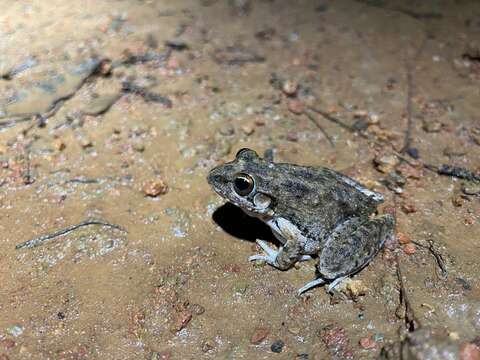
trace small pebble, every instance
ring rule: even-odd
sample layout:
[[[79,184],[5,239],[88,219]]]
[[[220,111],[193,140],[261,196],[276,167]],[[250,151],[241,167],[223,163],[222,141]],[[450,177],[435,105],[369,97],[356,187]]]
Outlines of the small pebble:
[[[103,76],[107,76],[111,75],[113,68],[112,61],[108,59],[105,59],[101,61],[98,72],[99,72],[99,74]]]
[[[448,334],[451,339],[454,340],[459,340],[460,338],[459,333],[457,332],[451,332]]]
[[[267,337],[269,333],[269,331],[267,328],[263,327],[256,328],[250,340],[251,343],[257,345],[263,342]]]
[[[460,349],[460,359],[463,360],[480,360],[480,348],[475,344],[469,342],[465,342],[461,344]]]
[[[292,142],[296,142],[298,141],[298,137],[297,133],[293,132],[294,131],[289,131],[286,136],[286,138],[287,140]]]
[[[191,304],[189,308],[191,312],[195,315],[200,315],[204,313],[205,312],[205,308],[202,306],[198,304]]]
[[[254,133],[255,129],[252,125],[243,125],[245,126],[241,126],[243,127],[241,128],[245,135],[249,136],[250,135]]]
[[[407,235],[401,232],[398,232],[397,234],[398,242],[403,245],[407,244],[412,242],[412,239]]]
[[[304,105],[303,104],[300,100],[296,99],[293,99],[289,101],[288,106],[288,110],[294,114],[298,115],[303,113],[304,109]]]
[[[457,195],[452,198],[452,204],[456,207],[460,207],[464,205],[465,201],[465,200],[461,195]]]
[[[255,125],[258,126],[265,126],[265,120],[261,118],[256,118],[254,121]]]
[[[53,145],[55,149],[55,150],[59,151],[63,151],[66,147],[66,145],[64,141],[58,138],[54,140],[53,141]]]
[[[275,353],[281,353],[285,344],[282,340],[276,340],[276,341],[272,343],[271,347],[271,351]]]
[[[232,124],[226,124],[220,128],[219,131],[221,135],[226,136],[230,136],[234,135],[235,131],[235,130]]]
[[[391,173],[391,172],[395,167],[398,163],[399,161],[397,157],[393,155],[378,155],[373,161],[375,166],[377,170],[383,173]]]
[[[80,139],[80,145],[83,149],[87,149],[88,148],[93,147],[93,142],[88,137],[82,136]]]
[[[429,133],[434,133],[439,132],[442,128],[442,123],[438,121],[428,121],[423,124],[423,130]]]
[[[134,143],[132,146],[133,150],[137,152],[144,152],[145,148],[144,144],[140,143]]]
[[[416,252],[416,248],[414,244],[413,243],[409,243],[404,245],[403,250],[405,254],[410,255],[414,254]]]
[[[175,332],[177,332],[181,330],[189,323],[192,318],[192,313],[189,311],[182,311],[175,322],[174,327]]]
[[[419,154],[419,149],[410,147],[406,149],[406,153],[411,157],[414,159],[419,159],[420,155]]]
[[[351,280],[347,282],[346,287],[348,294],[352,297],[356,298],[356,297],[365,295],[368,289],[367,288],[363,282],[364,281],[358,280]]]
[[[17,337],[23,334],[23,329],[22,327],[18,325],[14,325],[7,330],[9,334],[15,337]]]
[[[284,82],[282,88],[283,93],[287,95],[288,96],[295,96],[298,90],[298,83],[297,83],[294,81],[288,80]]]
[[[414,167],[409,165],[405,163],[403,163],[396,168],[398,172],[400,172],[401,175],[406,178],[416,179],[420,179],[423,175],[422,170],[421,168]]]
[[[417,210],[415,205],[410,203],[406,203],[402,205],[402,211],[406,214],[415,213]]]
[[[145,183],[143,187],[143,191],[145,195],[152,197],[156,197],[160,195],[166,194],[168,190],[168,186],[167,185],[163,180],[159,179],[157,180],[151,180]]]
[[[368,349],[372,349],[376,347],[376,342],[370,337],[365,337],[360,339],[359,343],[362,348],[367,350]]]
[[[206,353],[214,349],[215,347],[215,342],[213,340],[209,339],[209,340],[204,341],[202,345],[202,352]]]
[[[3,349],[7,351],[13,348],[16,344],[14,340],[6,338],[0,341],[0,345]]]

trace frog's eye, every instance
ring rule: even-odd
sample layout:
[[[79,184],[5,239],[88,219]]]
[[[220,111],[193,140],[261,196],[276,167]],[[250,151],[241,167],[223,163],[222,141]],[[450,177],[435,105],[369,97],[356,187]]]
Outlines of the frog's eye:
[[[253,191],[254,187],[254,181],[253,177],[247,174],[241,173],[236,175],[233,184],[234,189],[239,195],[244,196],[248,195]]]

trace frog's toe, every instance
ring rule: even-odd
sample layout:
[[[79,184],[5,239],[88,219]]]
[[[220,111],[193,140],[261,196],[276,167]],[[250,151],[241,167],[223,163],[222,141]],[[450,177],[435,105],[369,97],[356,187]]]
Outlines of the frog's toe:
[[[300,261],[308,261],[314,259],[309,255],[302,255],[299,260]]]
[[[256,242],[268,256],[268,257],[275,258],[277,257],[278,251],[275,250],[270,247],[265,241],[258,239],[257,238]]]
[[[314,280],[309,282],[302,287],[298,290],[298,295],[300,295],[305,292],[316,286],[321,285],[325,283],[325,280],[321,278],[318,278]]]
[[[344,280],[349,277],[348,276],[344,276],[336,279],[329,284],[327,288],[327,292],[329,293],[339,284]]]
[[[248,258],[249,261],[264,261],[270,265],[275,266],[276,264],[276,256],[274,256],[255,254],[257,255],[253,255]]]

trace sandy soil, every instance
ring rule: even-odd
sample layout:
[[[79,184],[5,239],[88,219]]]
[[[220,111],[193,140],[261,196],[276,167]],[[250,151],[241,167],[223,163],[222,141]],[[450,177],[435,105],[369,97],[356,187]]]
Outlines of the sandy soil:
[[[101,1],[2,1],[0,26],[0,359],[300,359],[400,357],[423,360],[441,352],[450,358],[479,359],[480,327],[480,187],[473,177],[480,171],[480,5],[478,1],[301,0]],[[268,230],[220,200],[204,180],[210,168],[231,158],[244,146],[261,152],[272,148],[278,161],[334,167],[386,195],[383,211],[396,213],[398,240],[389,246],[344,289],[329,295],[320,287],[298,298],[295,291],[315,275],[312,261],[285,272],[247,262],[247,257],[259,251],[253,240],[272,237]],[[31,248],[15,249],[16,244],[63,229],[91,218],[121,226],[86,225]],[[470,170],[470,180],[437,174],[442,163]]]

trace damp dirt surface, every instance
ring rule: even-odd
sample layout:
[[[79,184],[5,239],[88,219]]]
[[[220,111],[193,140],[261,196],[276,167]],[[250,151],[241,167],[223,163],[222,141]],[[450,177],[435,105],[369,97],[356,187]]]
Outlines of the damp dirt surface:
[[[480,3],[476,1],[303,0],[93,1],[3,1],[0,23],[0,359],[344,359],[435,359],[480,359],[480,110]],[[273,240],[269,230],[217,196],[205,181],[210,168],[232,158],[244,146],[261,153],[272,150],[276,161],[325,166],[343,172],[386,196],[380,212],[397,216],[396,238],[365,268],[331,294],[320,286],[299,297],[296,290],[315,277],[315,261],[305,262],[285,272],[246,259],[259,251],[254,239]]]

